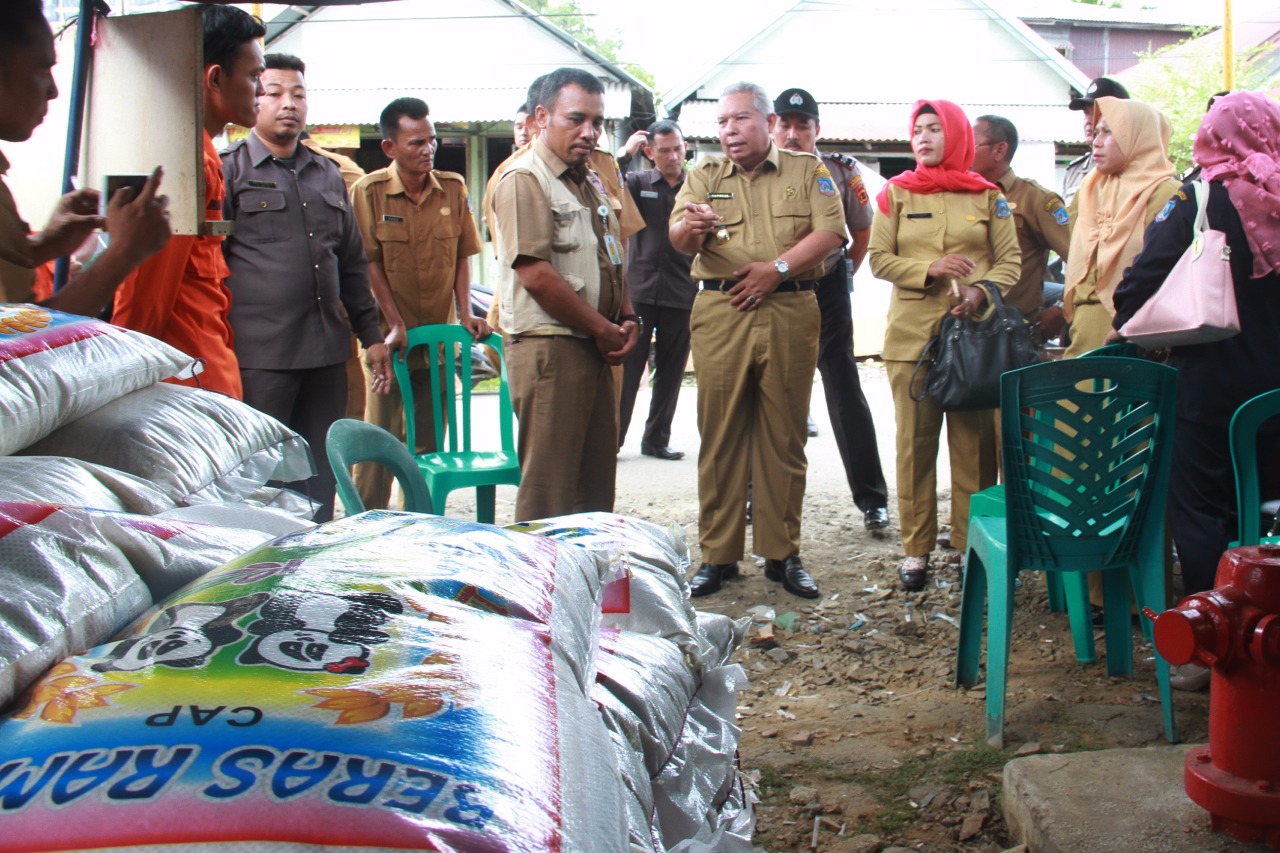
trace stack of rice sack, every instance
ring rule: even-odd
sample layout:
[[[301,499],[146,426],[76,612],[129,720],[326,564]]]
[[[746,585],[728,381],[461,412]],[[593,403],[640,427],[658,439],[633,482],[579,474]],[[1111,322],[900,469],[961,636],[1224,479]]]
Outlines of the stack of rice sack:
[[[741,730],[735,725],[736,693],[747,684],[744,670],[727,661],[744,637],[747,625],[716,614],[700,614],[693,610],[684,578],[689,559],[682,533],[634,518],[602,513],[589,513],[512,526],[539,536],[589,549],[608,558],[613,568],[605,592],[596,682],[591,693],[606,726],[624,784],[629,839],[632,851],[699,853],[750,853],[754,816],[750,795],[738,773],[737,748]]]
[[[263,508],[281,491],[265,487],[266,479],[311,471],[308,451],[301,439],[278,423],[231,399],[195,389],[156,384],[167,377],[192,375],[193,360],[159,341],[100,322],[27,305],[0,304],[0,541],[0,700],[2,707],[59,658],[101,643],[175,589],[286,529],[305,526],[296,516]],[[220,510],[236,513],[234,522],[199,515]]]
[[[370,512],[278,539],[209,573],[137,621],[121,639],[57,664],[23,699],[17,712],[0,723],[0,851],[141,847],[151,850],[297,850],[303,847],[491,851],[626,851],[627,833],[621,787],[604,724],[588,696],[594,681],[602,586],[610,565],[596,552],[477,523],[401,513]]]

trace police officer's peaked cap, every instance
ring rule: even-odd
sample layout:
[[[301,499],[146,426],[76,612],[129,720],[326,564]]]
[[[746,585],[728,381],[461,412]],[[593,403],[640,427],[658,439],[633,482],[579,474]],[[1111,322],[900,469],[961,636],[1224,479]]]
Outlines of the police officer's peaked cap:
[[[1121,99],[1129,99],[1130,95],[1123,85],[1110,78],[1100,77],[1091,81],[1084,96],[1073,98],[1068,105],[1070,110],[1084,110],[1092,107],[1096,98],[1109,96]]]
[[[789,88],[781,93],[774,101],[773,110],[777,115],[790,114],[800,114],[818,121],[819,117],[818,104],[811,94],[805,90],[797,88]]]

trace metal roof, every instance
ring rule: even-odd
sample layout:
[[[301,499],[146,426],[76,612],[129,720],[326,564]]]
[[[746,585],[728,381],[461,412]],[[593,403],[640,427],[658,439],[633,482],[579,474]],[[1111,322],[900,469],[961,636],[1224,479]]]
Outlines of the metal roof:
[[[908,125],[913,103],[833,103],[821,102],[819,106],[822,141],[909,142]],[[1083,141],[1080,113],[1069,111],[1064,100],[1061,105],[959,103],[971,121],[984,114],[998,115],[1009,119],[1017,127],[1020,140],[1027,142]],[[684,103],[678,121],[687,138],[718,139],[716,116],[718,102],[713,100],[691,100]]]

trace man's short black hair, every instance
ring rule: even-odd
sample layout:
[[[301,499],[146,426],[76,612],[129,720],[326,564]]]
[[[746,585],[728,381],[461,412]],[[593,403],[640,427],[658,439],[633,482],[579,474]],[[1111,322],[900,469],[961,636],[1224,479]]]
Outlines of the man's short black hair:
[[[0,5],[0,48],[6,56],[10,50],[27,46],[33,42],[41,28],[48,29],[48,24],[43,13],[42,0],[4,0]]]
[[[529,113],[527,100],[526,102],[521,102],[516,111],[516,114],[525,113]]]
[[[399,132],[399,121],[401,117],[407,117],[414,121],[429,117],[429,107],[423,100],[413,97],[402,97],[394,100],[387,105],[380,115],[379,124],[382,140],[393,140]]]
[[[604,95],[604,86],[598,78],[589,72],[579,68],[569,67],[561,67],[547,75],[542,84],[537,103],[545,108],[548,112],[552,110],[561,90],[570,85],[577,85],[589,94],[594,95]]]
[[[1004,142],[1008,149],[1007,161],[1011,162],[1017,150],[1019,138],[1015,125],[1008,119],[1000,116],[992,115],[983,115],[975,119],[975,123],[982,122],[987,126],[986,141],[993,143]]]
[[[529,115],[533,115],[538,104],[541,103],[541,96],[542,88],[549,75],[544,74],[534,79],[529,86],[524,107],[524,111]]]
[[[664,119],[652,123],[646,130],[646,137],[651,142],[654,136],[660,134],[664,135],[675,134],[679,134],[683,140],[684,135],[678,123],[672,120]]]
[[[278,53],[270,53],[265,55],[264,60],[264,68],[267,69],[295,71],[305,76],[306,70],[305,62],[298,57],[290,54]]]
[[[203,8],[203,59],[205,67],[217,65],[229,71],[234,63],[237,53],[244,44],[265,37],[266,30],[260,19],[230,5],[208,5]]]

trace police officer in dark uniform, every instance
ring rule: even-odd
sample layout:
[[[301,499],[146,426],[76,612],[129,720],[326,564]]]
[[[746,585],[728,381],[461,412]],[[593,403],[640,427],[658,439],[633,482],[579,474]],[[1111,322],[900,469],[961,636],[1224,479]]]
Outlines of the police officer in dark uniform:
[[[771,135],[777,147],[817,155],[838,189],[851,238],[850,246],[837,248],[824,261],[824,272],[816,290],[821,316],[818,363],[833,431],[856,506],[863,512],[866,530],[876,531],[888,528],[887,487],[880,461],[873,419],[860,383],[853,351],[853,327],[850,298],[851,271],[857,271],[866,254],[874,211],[854,158],[842,153],[819,153],[815,142],[820,132],[818,104],[808,91],[794,88],[783,91],[774,101],[774,112],[779,116]]]

